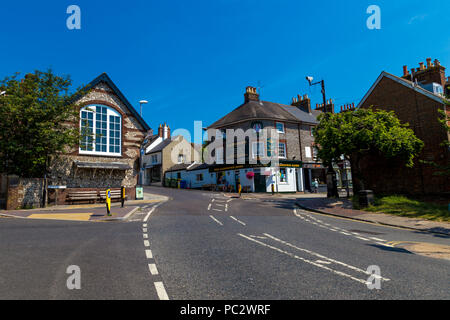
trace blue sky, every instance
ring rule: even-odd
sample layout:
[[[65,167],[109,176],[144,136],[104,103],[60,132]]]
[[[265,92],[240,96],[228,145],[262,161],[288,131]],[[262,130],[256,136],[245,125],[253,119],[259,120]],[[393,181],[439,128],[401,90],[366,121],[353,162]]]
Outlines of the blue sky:
[[[379,1],[352,0],[348,1],[256,0],[158,1],[43,1],[3,2],[0,6],[0,79],[19,71],[24,73],[39,69],[52,68],[57,74],[70,74],[76,86],[87,83],[103,72],[108,74],[138,111],[140,98],[151,101],[144,108],[144,118],[154,130],[162,122],[168,122],[172,129],[181,128],[193,130],[193,120],[202,120],[204,125],[210,124],[243,103],[243,93],[247,85],[262,86],[261,99],[288,104],[294,95],[307,93],[312,97],[313,105],[321,102],[320,87],[310,88],[304,77],[311,74],[317,80],[326,79],[327,97],[335,99],[337,106],[353,102],[358,103],[382,70],[401,75],[403,66],[416,67],[428,57],[439,59],[444,66],[450,67],[450,35],[448,31],[450,4],[448,0],[423,1],[413,0]],[[369,30],[366,26],[368,5],[377,4],[381,9],[382,30]],[[81,8],[81,30],[68,30],[66,26],[67,6],[75,4]]]

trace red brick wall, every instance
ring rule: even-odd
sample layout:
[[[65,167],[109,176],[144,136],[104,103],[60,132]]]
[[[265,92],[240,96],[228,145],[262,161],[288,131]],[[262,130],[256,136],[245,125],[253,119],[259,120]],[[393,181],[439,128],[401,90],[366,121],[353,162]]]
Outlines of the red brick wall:
[[[422,94],[416,92],[388,78],[383,78],[361,107],[366,108],[373,106],[379,109],[394,111],[402,123],[409,123],[418,138],[422,140],[425,144],[424,148],[412,169],[406,168],[400,163],[373,157],[364,160],[362,165],[364,169],[364,176],[367,183],[366,187],[380,193],[434,194],[450,192],[450,178],[434,176],[436,169],[429,165],[421,164],[418,159],[432,161],[442,165],[448,164],[450,160],[449,151],[444,147],[439,145],[449,137],[438,121],[440,115],[438,109],[444,108],[442,104]]]

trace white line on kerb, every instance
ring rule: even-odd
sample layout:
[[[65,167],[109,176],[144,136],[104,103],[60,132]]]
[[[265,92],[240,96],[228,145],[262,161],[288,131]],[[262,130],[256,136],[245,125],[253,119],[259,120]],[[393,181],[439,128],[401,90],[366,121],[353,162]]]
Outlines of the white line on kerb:
[[[158,275],[158,271],[156,265],[154,264],[149,264],[148,267],[149,265],[149,270],[152,275]]]
[[[169,298],[164,287],[163,283],[161,282],[154,282],[155,287],[157,292],[157,294],[160,300],[169,300]]]
[[[149,249],[145,250],[145,251],[147,259],[153,259],[153,255],[151,250]]]
[[[210,218],[220,225],[223,226],[223,223],[216,219],[214,216],[210,215]]]
[[[148,240],[144,240],[144,245],[145,247],[149,247],[150,245],[149,241]]]
[[[208,207],[208,212],[211,208],[211,202]]]
[[[230,216],[230,218],[243,225],[243,226],[247,226],[245,225],[247,224],[239,220],[233,216]]]

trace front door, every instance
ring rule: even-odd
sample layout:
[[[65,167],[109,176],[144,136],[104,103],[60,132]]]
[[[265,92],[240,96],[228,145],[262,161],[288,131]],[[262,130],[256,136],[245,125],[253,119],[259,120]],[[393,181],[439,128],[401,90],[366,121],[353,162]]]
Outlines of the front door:
[[[266,192],[266,176],[259,173],[255,173],[254,178],[255,188],[255,192]]]

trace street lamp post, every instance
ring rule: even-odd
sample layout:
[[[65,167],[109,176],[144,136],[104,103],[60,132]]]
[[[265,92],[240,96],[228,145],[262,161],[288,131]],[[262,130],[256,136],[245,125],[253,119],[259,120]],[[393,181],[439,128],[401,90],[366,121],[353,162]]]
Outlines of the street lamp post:
[[[327,197],[331,198],[335,197],[339,198],[339,195],[337,187],[337,183],[336,174],[333,168],[333,163],[331,162],[328,167],[327,178]],[[322,92],[323,100],[323,111],[325,112],[327,111],[326,107],[327,103],[326,98],[325,84],[324,80],[323,80],[313,83],[314,78],[311,76],[307,76],[306,79],[309,83],[310,86],[312,86],[320,84],[322,89],[321,92]]]
[[[140,106],[140,115],[142,118],[142,106],[143,104],[147,104],[149,102],[146,100],[141,100],[140,102],[139,100]]]
[[[140,152],[140,165],[139,180],[141,187],[143,184],[143,165],[144,167],[143,159],[144,161],[143,157],[145,153],[144,150],[144,141],[141,145]],[[148,104],[148,101],[146,100],[141,100],[139,101],[140,107],[140,115],[142,118],[142,105],[144,104]]]

